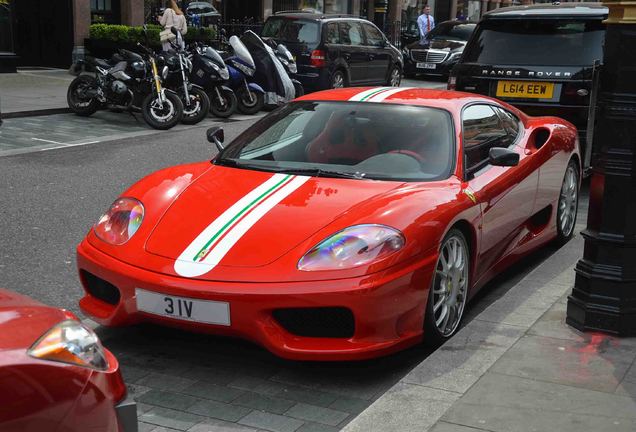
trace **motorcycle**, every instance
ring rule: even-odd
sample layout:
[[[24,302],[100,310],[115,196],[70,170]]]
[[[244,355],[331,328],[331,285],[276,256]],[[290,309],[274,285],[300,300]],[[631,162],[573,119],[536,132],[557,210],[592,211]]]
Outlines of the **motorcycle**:
[[[176,91],[180,98],[184,106],[182,123],[190,125],[197,124],[206,117],[210,109],[210,100],[204,88],[192,82],[189,76],[192,69],[192,61],[188,58],[188,54],[184,48],[183,50],[182,35],[174,26],[171,30],[176,37],[175,43],[172,43],[173,51],[162,54],[163,60],[168,67],[169,72],[165,83],[166,87]]]
[[[268,44],[273,51],[276,57],[280,62],[291,79],[294,89],[295,97],[297,98],[304,95],[304,88],[301,82],[294,78],[298,72],[296,61],[291,53],[284,44],[276,44],[276,42],[270,38],[262,38],[264,42]]]
[[[141,110],[143,117],[147,124],[156,129],[164,130],[175,126],[183,117],[183,105],[178,95],[173,91],[163,87],[162,80],[166,78],[168,73],[167,66],[162,67],[161,74],[158,68],[157,61],[152,51],[138,43],[137,45],[145,54],[145,58],[139,54],[122,49],[114,56],[112,64],[102,59],[89,57],[74,64],[71,70],[78,76],[71,82],[67,91],[67,101],[70,108],[75,114],[88,117],[101,108],[109,106],[130,111]],[[94,74],[81,73],[87,66],[94,68]]]
[[[195,44],[191,52],[192,70],[190,76],[191,82],[204,88],[208,94],[210,101],[210,111],[216,116],[222,118],[226,118],[231,116],[236,111],[238,103],[237,98],[233,90],[224,84],[230,79],[230,73],[223,59],[216,50],[208,46]]]
[[[241,40],[236,36],[230,36],[229,43],[234,53],[224,60],[228,67],[230,77],[229,82],[229,86],[235,91],[238,101],[238,107],[239,111],[245,114],[255,114],[263,108],[265,92],[261,86],[248,80],[253,78],[256,72],[256,65],[250,53]]]

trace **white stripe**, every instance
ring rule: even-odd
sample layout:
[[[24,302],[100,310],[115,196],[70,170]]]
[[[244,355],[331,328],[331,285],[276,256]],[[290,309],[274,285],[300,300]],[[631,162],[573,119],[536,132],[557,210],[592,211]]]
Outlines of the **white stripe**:
[[[283,174],[274,174],[272,177],[254,189],[229,208],[202,231],[196,238],[180,255],[175,263],[174,268],[177,273],[183,276],[187,276],[189,265],[185,265],[194,260],[194,256],[198,253],[214,234],[218,231],[233,218],[244,208],[257,198],[283,179],[287,175]]]
[[[199,251],[216,231],[212,231],[210,235],[205,237],[204,241],[198,242],[198,247],[194,248],[188,247],[191,253],[189,255],[184,252],[175,263],[175,271],[180,275],[186,277],[194,277],[202,275],[209,272],[214,268],[249,229],[254,225],[268,212],[284,199],[310,179],[310,177],[304,176],[295,176],[292,180],[258,205],[226,234],[215,246],[203,262],[193,262],[191,258]],[[259,195],[257,195],[240,207],[241,209]],[[225,224],[218,224],[218,230]],[[226,218],[226,223],[230,218]],[[195,242],[202,236],[200,235]]]
[[[412,87],[396,87],[391,90],[383,92],[379,94],[368,99],[367,102],[379,102],[383,101],[390,96],[399,93],[403,91],[412,89]]]
[[[348,100],[350,101],[359,101],[363,98],[382,89],[390,89],[393,87],[376,87],[371,89],[363,91],[355,95]]]

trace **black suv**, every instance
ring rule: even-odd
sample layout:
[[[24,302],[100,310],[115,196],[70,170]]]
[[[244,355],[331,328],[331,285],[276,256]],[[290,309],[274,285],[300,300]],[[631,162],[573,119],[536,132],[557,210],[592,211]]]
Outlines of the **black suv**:
[[[366,20],[348,16],[298,12],[285,12],[270,16],[265,23],[261,35],[265,38],[271,38],[287,47],[296,59],[298,70],[297,78],[308,92],[325,89],[352,86],[383,84],[399,87],[403,68],[402,56],[399,50],[389,43],[385,35],[372,23]]]
[[[554,115],[572,122],[578,129],[584,156],[584,167],[589,167],[595,112],[598,72],[603,58],[603,48],[605,29],[603,21],[608,15],[608,8],[599,5],[575,4],[522,6],[498,9],[485,14],[471,37],[460,61],[453,69],[449,81],[448,88],[488,95],[508,102],[530,115]]]
[[[454,20],[441,23],[428,33],[424,41],[416,40],[403,48],[404,60],[404,72],[407,77],[414,76],[419,73],[430,75],[448,76],[452,68],[459,60],[468,40],[476,27],[476,23]]]

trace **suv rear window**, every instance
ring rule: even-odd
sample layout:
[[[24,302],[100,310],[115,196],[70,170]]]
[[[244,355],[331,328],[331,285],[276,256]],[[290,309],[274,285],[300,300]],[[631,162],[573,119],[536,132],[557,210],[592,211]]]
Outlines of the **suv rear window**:
[[[272,37],[279,41],[284,42],[314,44],[319,41],[319,23],[312,21],[279,17],[275,17],[267,20],[263,28],[262,33],[262,37]]]
[[[604,36],[604,27],[601,20],[561,19],[525,19],[490,19],[481,22],[465,56],[465,62],[473,62],[485,64],[555,66],[576,66],[593,64],[595,60],[603,60],[602,48]]]
[[[475,27],[475,24],[459,24],[452,22],[445,22],[447,23],[442,23],[434,28],[429,34],[429,39],[434,39],[456,40],[467,41],[470,37]]]

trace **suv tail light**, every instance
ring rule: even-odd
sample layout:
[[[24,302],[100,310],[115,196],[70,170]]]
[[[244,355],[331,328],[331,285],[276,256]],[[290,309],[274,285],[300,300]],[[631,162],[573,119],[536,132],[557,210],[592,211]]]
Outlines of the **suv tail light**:
[[[457,77],[451,75],[448,80],[447,87],[448,90],[456,90]]]
[[[313,50],[311,53],[310,62],[311,60],[311,65],[317,67],[324,67],[325,65],[325,52],[322,50]]]

